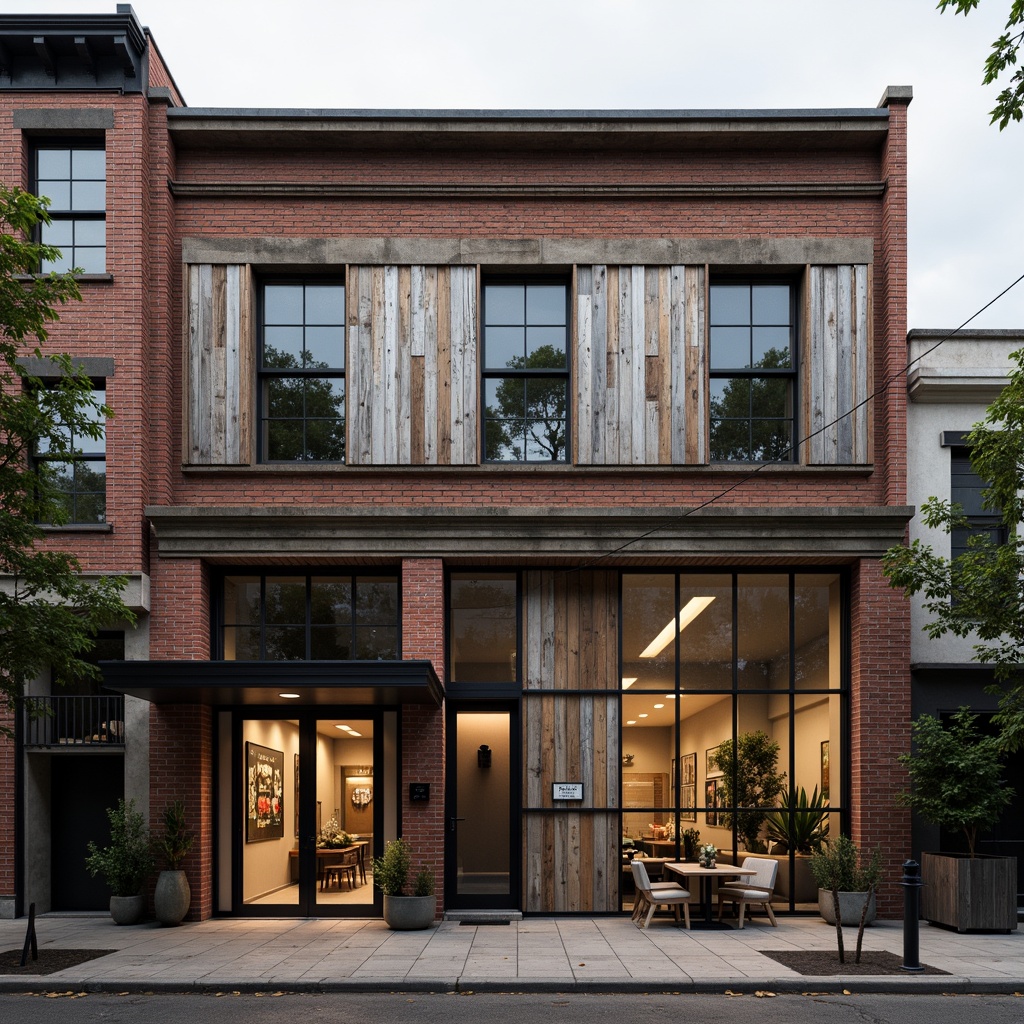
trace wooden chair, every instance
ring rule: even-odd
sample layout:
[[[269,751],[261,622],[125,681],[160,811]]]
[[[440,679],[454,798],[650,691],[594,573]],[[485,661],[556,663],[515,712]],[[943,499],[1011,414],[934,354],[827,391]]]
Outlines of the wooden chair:
[[[679,909],[681,905],[683,911],[686,930],[691,929],[689,910],[690,892],[682,887],[673,883],[656,889],[652,886],[642,861],[633,860],[631,866],[636,890],[632,920],[639,928],[647,928],[658,906],[672,906],[676,922],[680,920]]]
[[[722,920],[724,902],[737,903],[739,920],[739,929],[743,929],[746,909],[749,905],[763,906],[773,927],[778,927],[770,902],[772,897],[779,865],[779,861],[763,858],[745,857],[741,865],[742,869],[755,869],[758,874],[743,877],[734,883],[718,886],[718,921]]]

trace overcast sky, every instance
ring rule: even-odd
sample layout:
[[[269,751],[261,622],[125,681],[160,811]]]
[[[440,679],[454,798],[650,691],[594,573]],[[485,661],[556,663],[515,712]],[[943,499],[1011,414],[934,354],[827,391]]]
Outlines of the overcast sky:
[[[984,0],[968,18],[936,12],[936,0],[512,0],[134,0],[136,15],[150,30],[190,107],[663,109],[875,107],[888,85],[912,85],[915,96],[909,110],[909,326],[957,327],[1024,273],[1024,122],[1001,131],[987,122],[998,88],[981,86],[982,67],[991,43],[1002,31],[1011,0]],[[0,0],[0,13],[113,13],[117,4],[108,0]],[[971,324],[975,327],[1024,329],[1024,281]]]

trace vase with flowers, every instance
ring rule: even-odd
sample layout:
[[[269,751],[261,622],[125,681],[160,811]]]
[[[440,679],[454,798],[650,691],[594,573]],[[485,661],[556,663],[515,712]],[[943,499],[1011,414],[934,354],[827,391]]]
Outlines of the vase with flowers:
[[[716,861],[718,850],[713,844],[704,844],[699,847],[698,858],[698,862],[699,866],[713,868],[716,866]]]
[[[331,817],[323,826],[317,835],[317,849],[340,849],[353,845],[354,837],[342,828],[335,818]]]

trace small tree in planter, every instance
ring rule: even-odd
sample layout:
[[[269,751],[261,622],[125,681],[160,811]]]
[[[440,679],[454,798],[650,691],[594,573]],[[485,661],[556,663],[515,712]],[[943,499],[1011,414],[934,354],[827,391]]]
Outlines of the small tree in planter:
[[[398,930],[420,929],[429,927],[434,917],[434,875],[430,868],[422,866],[416,876],[411,895],[406,891],[412,864],[412,852],[404,837],[386,843],[383,857],[373,859],[373,878],[384,897],[384,918],[389,927]]]
[[[720,781],[723,791],[725,805],[737,809],[722,813],[726,827],[734,827],[744,844],[745,849],[752,853],[764,852],[765,848],[759,834],[772,806],[783,791],[785,784],[785,774],[777,771],[779,744],[762,731],[739,734],[734,747],[732,739],[724,741],[710,757],[710,766],[725,773]]]
[[[866,864],[859,854],[856,846],[849,837],[841,834],[836,838],[823,844],[811,859],[811,868],[819,889],[819,909],[827,921],[828,917],[823,899],[829,899],[836,929],[839,961],[845,963],[842,907],[845,902],[849,908],[861,905],[857,938],[855,962],[860,964],[863,930],[868,921],[876,889],[881,877],[881,851],[877,847]]]
[[[976,852],[977,834],[994,826],[1015,793],[1004,781],[999,739],[981,734],[976,724],[978,717],[962,706],[945,726],[934,716],[922,715],[912,724],[913,752],[897,759],[907,768],[912,788],[900,796],[901,802],[915,809],[926,822],[964,834],[969,851],[967,859],[953,854],[922,853],[922,869],[928,883],[922,893],[922,907],[924,919],[957,927],[961,932],[970,929],[1012,930],[1016,928],[1015,858],[980,857]],[[1013,885],[985,876],[991,873],[1013,875]],[[1008,903],[996,894],[1005,890],[1011,898]],[[957,860],[966,860],[966,866],[957,865]]]
[[[87,844],[88,855],[84,864],[92,876],[101,875],[111,890],[110,913],[117,924],[133,924],[141,920],[144,909],[144,887],[154,867],[149,833],[143,815],[134,809],[134,800],[126,802],[121,798],[116,808],[107,808],[111,834],[110,845],[101,849],[92,841]]]
[[[154,898],[154,903],[157,919],[164,925],[177,925],[183,920],[190,906],[190,887],[182,865],[194,842],[194,834],[188,831],[183,802],[179,800],[168,805],[163,812],[164,832],[154,840],[154,846],[168,867],[158,877]]]

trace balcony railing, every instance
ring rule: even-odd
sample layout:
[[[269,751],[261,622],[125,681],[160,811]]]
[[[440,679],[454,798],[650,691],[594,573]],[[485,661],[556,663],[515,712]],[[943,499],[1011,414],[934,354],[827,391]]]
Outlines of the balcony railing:
[[[26,748],[98,747],[102,748],[123,747],[125,742],[124,713],[124,697],[119,695],[101,695],[97,696],[55,696],[31,698],[36,714],[25,711],[24,744]]]

